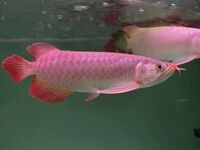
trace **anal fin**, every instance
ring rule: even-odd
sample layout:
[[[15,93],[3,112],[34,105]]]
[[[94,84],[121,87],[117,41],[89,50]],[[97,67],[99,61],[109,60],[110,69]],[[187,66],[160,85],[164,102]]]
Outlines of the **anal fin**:
[[[35,76],[31,84],[29,91],[31,95],[37,99],[45,102],[49,102],[52,103],[64,101],[65,99],[71,95],[71,92],[66,89],[55,84],[55,85],[47,83],[36,77]]]

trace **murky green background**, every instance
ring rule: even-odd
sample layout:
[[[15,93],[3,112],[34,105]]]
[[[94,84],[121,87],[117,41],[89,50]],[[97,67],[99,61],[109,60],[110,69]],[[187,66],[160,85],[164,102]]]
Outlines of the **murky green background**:
[[[168,80],[156,86],[138,90],[123,94],[113,95],[102,95],[94,101],[87,103],[83,101],[87,94],[81,93],[76,93],[70,97],[68,101],[56,104],[48,104],[42,103],[34,99],[29,95],[28,90],[31,80],[31,76],[18,84],[14,84],[9,76],[0,68],[0,150],[12,150],[16,149],[23,150],[124,150],[200,150],[200,139],[194,137],[193,128],[200,128],[200,59],[182,66],[188,70],[184,71],[181,76],[177,72]],[[36,41],[42,41],[50,43],[64,49],[101,50],[109,37],[111,32],[115,31],[118,27],[106,26],[101,18],[108,9],[105,1],[89,1],[77,0],[73,1],[39,0],[10,0],[8,1],[4,0],[0,2],[0,61],[13,54],[18,54],[30,60],[31,58],[26,50],[26,46]],[[199,14],[196,8],[199,4],[198,0],[190,3],[181,1],[160,1],[161,3],[149,0],[146,3],[137,5],[134,10],[144,9],[143,14],[138,13],[134,18],[142,18],[143,16],[152,17],[150,11],[152,7],[159,7],[157,11],[164,6],[168,6],[163,13],[170,13],[174,10],[178,10],[191,12],[195,20]],[[86,6],[79,10],[77,6]],[[176,3],[176,9],[172,4]],[[163,14],[158,11],[157,14]]]

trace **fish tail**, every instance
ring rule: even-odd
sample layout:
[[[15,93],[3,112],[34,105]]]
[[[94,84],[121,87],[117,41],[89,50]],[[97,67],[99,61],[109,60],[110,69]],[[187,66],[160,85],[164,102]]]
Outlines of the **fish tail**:
[[[105,51],[112,52],[127,53],[129,53],[127,49],[127,42],[125,38],[124,33],[123,31],[117,31],[116,33],[112,33],[111,38],[106,44],[104,47]]]
[[[115,45],[115,37],[114,39],[113,35],[117,33],[113,33],[112,36],[112,37],[104,46],[105,51],[110,52],[116,52],[117,50],[117,49]]]
[[[10,75],[15,83],[17,83],[33,73],[31,65],[31,62],[28,61],[21,57],[17,55],[13,55],[7,58],[2,62],[2,66],[5,71]]]

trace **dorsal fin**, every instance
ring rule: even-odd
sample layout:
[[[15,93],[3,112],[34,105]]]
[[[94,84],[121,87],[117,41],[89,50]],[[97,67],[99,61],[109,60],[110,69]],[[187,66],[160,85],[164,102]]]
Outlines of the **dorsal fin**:
[[[122,30],[125,34],[127,38],[131,38],[132,33],[136,30],[140,28],[139,27],[130,25],[131,26],[127,26],[122,29]]]
[[[35,43],[33,43],[33,44],[27,47],[28,52],[33,56],[36,58],[37,58],[42,55],[49,52],[50,51],[54,50],[58,50],[57,48],[52,45],[51,45],[47,43],[39,42]]]

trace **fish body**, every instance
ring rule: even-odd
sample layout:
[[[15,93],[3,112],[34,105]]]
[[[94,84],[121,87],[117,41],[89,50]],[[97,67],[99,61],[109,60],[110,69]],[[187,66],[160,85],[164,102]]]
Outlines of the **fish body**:
[[[184,27],[171,26],[159,27],[142,28],[130,26],[128,26],[122,29],[125,33],[125,37],[127,41],[127,49],[131,50],[133,54],[146,56],[149,57],[165,61],[168,61],[173,62],[178,64],[182,64],[190,61],[200,56],[200,29]]]
[[[99,52],[87,52],[75,51],[61,50],[47,43],[35,43],[27,48],[30,54],[36,58],[35,61],[30,62],[17,55],[13,55],[5,59],[2,64],[5,71],[12,77],[16,83],[30,75],[33,75],[33,79],[29,91],[32,96],[40,100],[47,102],[57,102],[62,101],[72,94],[74,92],[86,92],[91,94],[87,99],[88,100],[94,99],[100,94],[114,94],[126,92],[140,88],[151,86],[167,79],[177,68],[177,66],[173,64],[152,59],[141,56],[138,56],[126,54]]]

